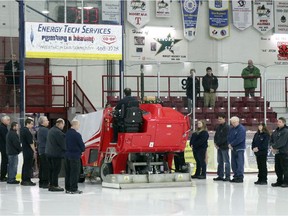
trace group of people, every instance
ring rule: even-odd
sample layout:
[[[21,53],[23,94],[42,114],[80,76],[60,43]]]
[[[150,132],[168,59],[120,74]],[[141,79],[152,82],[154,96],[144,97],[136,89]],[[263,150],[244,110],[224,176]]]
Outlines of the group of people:
[[[35,137],[33,137],[32,130],[34,126],[34,120],[28,117],[25,121],[25,126],[21,128],[19,133],[19,124],[15,122],[10,123],[10,117],[5,115],[1,118],[0,133],[1,167],[0,181],[9,184],[19,184],[20,181],[16,180],[18,161],[18,155],[23,151],[23,163],[21,176],[21,185],[26,186],[34,186],[37,184],[31,181],[33,174],[32,172],[33,162],[39,154],[40,161],[39,172],[39,187],[55,192],[60,191],[64,191],[64,188],[61,188],[58,183],[58,179],[61,169],[62,159],[65,159],[65,192],[71,194],[79,194],[83,192],[78,189],[78,182],[80,174],[81,161],[81,156],[85,149],[85,146],[81,134],[76,131],[80,129],[80,122],[74,118],[71,122],[71,127],[66,133],[62,132],[66,122],[62,118],[57,119],[55,125],[48,130],[49,122],[46,116],[40,116],[39,121],[39,128]],[[11,129],[8,131],[9,124]]]
[[[202,79],[202,85],[204,92],[204,107],[215,107],[216,97],[216,92],[218,88],[218,78],[213,73],[211,67],[206,67],[206,75]],[[241,75],[244,81],[245,97],[250,97],[248,96],[255,97],[255,90],[257,87],[257,80],[261,75],[259,68],[254,65],[252,60],[248,60],[248,66],[243,69]],[[190,76],[187,77],[186,82],[186,94],[188,102],[188,108],[190,112],[193,105],[193,98],[195,98],[195,106],[197,103],[197,98],[200,97],[200,78],[195,76],[196,72],[196,69],[190,69]],[[193,75],[194,77],[195,88],[193,84]],[[194,89],[196,94],[194,95]]]
[[[225,114],[221,113],[218,116],[218,120],[219,124],[216,130],[214,138],[214,144],[217,151],[217,160],[218,164],[217,171],[217,177],[212,180],[217,181],[227,181],[237,183],[242,183],[244,179],[244,156],[246,148],[246,130],[244,126],[239,123],[239,117],[233,116],[230,120],[231,126],[228,125],[226,121]],[[258,129],[253,138],[252,145],[252,150],[256,157],[258,172],[258,180],[253,183],[258,185],[267,185],[267,161],[268,149],[270,148],[275,156],[275,170],[277,177],[276,183],[270,184],[274,187],[288,187],[288,129],[285,118],[280,117],[277,122],[277,129],[273,132],[271,136],[269,131],[264,123],[258,124]],[[209,136],[204,119],[197,122],[197,128],[195,132],[193,132],[190,140],[190,144],[196,163],[196,170],[192,178],[202,179],[206,179],[207,159],[207,152]],[[233,174],[233,179],[230,178],[230,164],[229,151],[231,151],[231,163]]]

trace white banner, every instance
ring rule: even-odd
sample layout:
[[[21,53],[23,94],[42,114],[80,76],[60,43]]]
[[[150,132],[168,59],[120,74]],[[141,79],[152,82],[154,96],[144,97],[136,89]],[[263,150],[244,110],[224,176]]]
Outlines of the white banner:
[[[273,4],[273,0],[254,0],[253,13],[253,25],[257,30],[263,34],[264,34],[271,30],[274,26],[274,19],[273,10],[274,12]]]
[[[275,33],[278,34],[288,34],[288,2],[287,0],[285,1],[275,1]]]
[[[252,26],[252,5],[251,0],[232,0],[232,8],[233,20],[233,24],[236,28],[240,30],[244,30],[249,27]]]
[[[276,64],[277,65],[288,65],[288,35],[286,34],[277,34],[279,35],[267,36],[262,36],[260,40],[261,54],[260,56],[263,63],[263,64],[270,65]]]
[[[127,19],[132,25],[138,29],[141,28],[147,24],[150,20],[150,19],[149,0],[128,0],[127,3]]]
[[[108,20],[109,24],[113,24],[112,23],[120,24],[121,13],[120,0],[102,0],[102,20],[107,22]]]
[[[71,58],[86,59],[109,60],[122,60],[122,27],[115,25],[95,25],[81,24],[47,23],[25,22],[25,35],[26,57],[29,58]]]
[[[171,4],[170,0],[157,0],[155,1],[156,5],[156,17],[170,17],[171,9]]]
[[[134,29],[129,32],[129,41],[131,42],[129,45],[129,60],[134,61],[152,61],[163,62],[167,61],[169,62],[173,61],[177,62],[182,61],[187,61],[188,49],[188,45],[187,41],[183,37],[183,31],[177,31],[173,28],[165,27],[150,27],[148,26],[140,30]]]
[[[212,38],[220,40],[230,36],[229,17],[229,1],[215,0],[209,0],[209,34]]]

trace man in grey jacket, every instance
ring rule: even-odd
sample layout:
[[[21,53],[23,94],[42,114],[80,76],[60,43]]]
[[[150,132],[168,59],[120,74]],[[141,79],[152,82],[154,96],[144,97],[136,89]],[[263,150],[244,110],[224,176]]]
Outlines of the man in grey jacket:
[[[46,116],[40,116],[39,121],[39,128],[37,132],[37,140],[38,152],[40,159],[39,178],[39,187],[42,188],[48,188],[48,186],[49,180],[48,182],[49,176],[49,166],[47,158],[45,152],[47,138],[49,129],[47,128],[49,124],[49,122]]]
[[[277,122],[277,129],[273,132],[270,140],[270,144],[272,151],[275,155],[275,171],[277,176],[277,180],[276,183],[272,183],[271,186],[274,187],[288,187],[288,129],[286,125],[286,119],[282,117],[280,117]]]
[[[58,186],[58,176],[60,172],[61,168],[61,163],[63,158],[66,150],[65,139],[65,135],[62,131],[65,125],[65,121],[60,118],[56,120],[56,124],[50,129],[48,133],[45,151],[45,153],[48,159],[49,167],[49,191],[64,191],[64,189]]]

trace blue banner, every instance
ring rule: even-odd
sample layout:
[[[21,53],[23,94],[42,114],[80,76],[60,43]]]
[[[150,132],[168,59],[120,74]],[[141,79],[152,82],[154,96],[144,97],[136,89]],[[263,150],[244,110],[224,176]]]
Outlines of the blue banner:
[[[183,21],[184,32],[184,36],[187,40],[191,41],[195,38],[196,34],[196,30],[198,14],[199,4],[199,0],[181,0],[181,6]]]
[[[210,9],[209,12],[209,25],[215,27],[219,28],[228,26],[229,22],[228,24],[228,10],[221,11],[217,11]]]
[[[230,36],[229,17],[229,1],[219,0],[209,0],[209,35],[213,38],[220,40]]]

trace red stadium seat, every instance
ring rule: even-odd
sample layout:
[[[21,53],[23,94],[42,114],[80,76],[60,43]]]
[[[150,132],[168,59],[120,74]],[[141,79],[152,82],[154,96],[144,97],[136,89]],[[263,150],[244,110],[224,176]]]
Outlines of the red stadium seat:
[[[238,107],[239,117],[242,118],[250,118],[251,116],[251,115],[249,107]]]
[[[163,107],[171,107],[171,101],[169,96],[160,96],[160,99],[162,102]]]
[[[210,119],[211,119],[215,118],[215,114],[214,109],[213,107],[203,107],[203,111],[202,111],[205,116],[205,118]]]
[[[107,96],[107,104],[109,104],[113,107],[117,105],[117,104],[120,99],[120,97],[118,96]]]
[[[171,101],[172,105],[172,106],[177,107],[183,107],[184,106],[184,102],[182,97],[180,96],[170,96]]]
[[[215,112],[216,116],[218,113],[222,113],[227,114],[227,108],[225,107],[215,107],[214,111],[215,109]]]
[[[256,101],[254,97],[243,97],[242,102],[243,100],[244,106],[249,107],[255,107],[256,105]]]
[[[187,115],[189,112],[188,107],[179,107],[176,109],[184,115]]]

